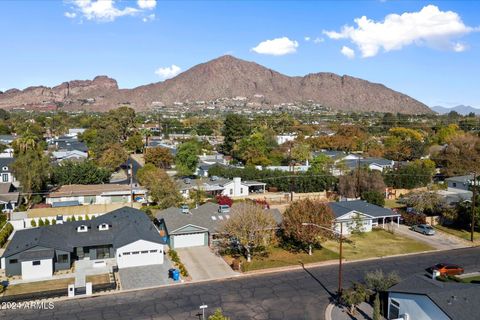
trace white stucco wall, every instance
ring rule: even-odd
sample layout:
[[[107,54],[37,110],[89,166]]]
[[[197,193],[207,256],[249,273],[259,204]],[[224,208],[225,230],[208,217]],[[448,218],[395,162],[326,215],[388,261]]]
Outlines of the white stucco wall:
[[[351,233],[352,228],[354,228],[355,224],[354,219],[355,221],[355,217],[357,214],[357,212],[351,212],[337,219],[342,221],[343,225],[343,235],[347,235]],[[360,214],[363,220],[363,225],[361,229],[362,232],[368,232],[372,231],[372,222],[371,218],[364,215]],[[340,224],[338,221],[335,225],[335,229],[339,234],[340,232]]]
[[[46,199],[46,203],[48,204],[52,204],[55,202],[77,201],[81,204],[89,205],[91,204],[110,204],[115,202],[112,199],[112,197],[123,196],[121,203],[122,202],[129,203],[131,200],[130,194],[119,194],[117,195],[99,195],[95,196],[95,200],[91,203],[90,198],[91,200],[91,197],[79,196],[59,197],[53,198],[47,197]]]
[[[123,268],[141,266],[157,264],[163,264],[164,256],[164,245],[148,241],[143,240],[139,240],[119,248],[116,251],[116,257],[118,268]],[[157,250],[157,252],[151,254],[150,250]],[[148,253],[142,253],[142,251],[148,251]],[[133,252],[138,252],[138,254],[133,254]]]
[[[389,311],[392,298],[393,299],[400,304],[399,312],[399,316],[406,314],[410,315],[410,319],[419,320],[448,320],[450,319],[438,306],[425,295],[410,294],[390,292],[388,301],[389,305]]]
[[[0,263],[0,269],[5,269],[5,265],[6,261],[5,263],[5,258],[1,258]]]
[[[228,196],[231,197],[235,197],[248,196],[249,194],[248,190],[248,186],[242,184],[241,179],[242,178],[233,178],[233,181],[229,183],[224,186],[226,188],[222,191],[222,195]]]
[[[22,278],[24,280],[38,279],[43,278],[47,278],[52,277],[53,273],[53,264],[52,259],[45,259],[36,261],[40,261],[40,265],[33,265],[33,261],[25,261],[21,262]]]

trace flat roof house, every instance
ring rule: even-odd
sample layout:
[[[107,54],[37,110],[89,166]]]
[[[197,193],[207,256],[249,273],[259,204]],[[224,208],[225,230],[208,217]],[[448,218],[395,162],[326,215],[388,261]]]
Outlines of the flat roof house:
[[[480,309],[480,285],[454,282],[442,282],[434,280],[424,275],[414,275],[395,285],[388,290],[388,319],[403,319],[428,320],[448,320],[452,319],[461,320],[474,320],[479,319]]]
[[[158,264],[163,264],[163,253],[165,243],[156,228],[145,213],[137,209],[124,207],[87,221],[77,221],[16,231],[12,239],[1,257],[1,266],[5,271],[7,276],[19,275],[25,280],[51,277],[55,271],[69,269],[74,261],[85,259],[92,260],[112,258],[116,260],[118,268],[122,268]]]
[[[385,224],[386,219],[392,221],[396,219],[399,224],[400,215],[392,210],[375,205],[362,200],[355,200],[353,201],[330,202],[329,205],[333,212],[335,218],[334,222],[336,231],[340,233],[340,223],[343,223],[343,235],[350,234],[353,228],[355,228],[358,221],[357,214],[360,219],[362,225],[359,229],[364,232],[370,232],[374,226],[381,224],[379,223]]]
[[[213,235],[219,234],[221,224],[230,218],[231,213],[220,210],[219,204],[208,202],[194,209],[186,210],[181,208],[173,207],[160,211],[156,214],[156,218],[160,221],[161,228],[165,230],[169,238],[169,246],[174,249],[187,247],[202,246],[206,246],[210,245]],[[281,213],[276,208],[269,211],[271,211],[277,223],[281,223],[282,219]]]

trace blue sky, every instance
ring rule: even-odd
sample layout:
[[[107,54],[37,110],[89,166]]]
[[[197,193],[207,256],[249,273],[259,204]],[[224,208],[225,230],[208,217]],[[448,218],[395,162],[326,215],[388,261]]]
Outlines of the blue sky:
[[[3,32],[0,47],[0,90],[38,85],[52,86],[68,80],[87,79],[104,74],[116,79],[123,89],[158,81],[198,64],[225,54],[231,54],[239,58],[256,62],[288,75],[303,75],[316,72],[330,72],[349,75],[380,83],[411,96],[429,105],[451,106],[464,103],[480,108],[480,93],[478,83],[480,64],[480,2],[476,1],[304,1],[210,1],[107,1],[98,6],[94,0],[44,1],[4,1],[0,1],[0,28]],[[354,19],[367,16],[361,27]]]

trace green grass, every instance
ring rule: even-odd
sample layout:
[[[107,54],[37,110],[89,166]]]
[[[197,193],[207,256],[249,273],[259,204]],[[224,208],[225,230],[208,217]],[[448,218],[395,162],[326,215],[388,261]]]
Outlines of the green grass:
[[[459,282],[466,283],[471,283],[473,281],[479,281],[480,283],[480,276],[474,276],[470,277],[462,278],[457,278]]]
[[[392,234],[382,229],[374,229],[373,231],[357,235],[351,235],[343,244],[343,257],[348,260],[353,260],[376,257],[382,257],[399,254],[411,253],[425,251],[435,249],[428,245],[409,238],[394,234]],[[339,243],[335,241],[328,241],[322,245],[329,250],[339,253]]]
[[[393,209],[396,208],[400,208],[405,207],[405,205],[397,202],[397,200],[391,199],[387,199],[386,198],[384,207],[387,208]]]
[[[471,235],[470,230],[468,230],[456,227],[450,226],[446,226],[436,225],[435,228],[441,231],[458,237],[466,240],[470,241],[471,237]],[[474,233],[474,240],[476,241],[480,241],[480,232],[476,231]]]
[[[262,257],[254,256],[249,264],[245,258],[241,257],[243,271],[250,271],[271,268],[305,264],[330,260],[334,259],[338,259],[338,254],[337,254],[325,248],[313,250],[311,257],[306,253],[301,252],[297,253],[291,252],[279,247],[273,247],[267,257]]]

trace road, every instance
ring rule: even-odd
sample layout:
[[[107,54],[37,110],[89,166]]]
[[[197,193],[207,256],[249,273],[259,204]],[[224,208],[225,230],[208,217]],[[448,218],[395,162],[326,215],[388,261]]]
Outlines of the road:
[[[0,319],[18,320],[69,319],[198,319],[198,307],[202,304],[208,304],[207,314],[211,313],[220,306],[232,320],[247,319],[324,319],[324,311],[337,286],[337,266],[324,266],[283,272],[240,277],[232,279],[190,284],[107,295],[90,298],[69,300],[56,302],[54,310],[0,311]],[[361,280],[366,272],[380,268],[386,271],[396,270],[403,279],[417,272],[423,272],[426,267],[445,260],[463,265],[467,272],[480,271],[480,248],[467,248],[455,250],[400,257],[385,258],[378,260],[348,263],[344,267],[344,283],[347,287],[352,281]]]

